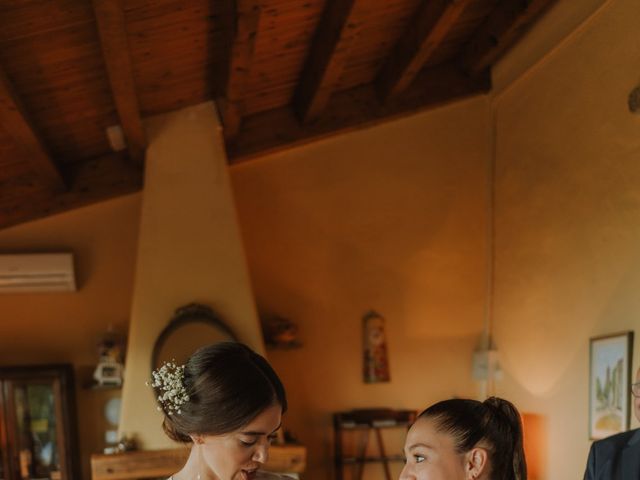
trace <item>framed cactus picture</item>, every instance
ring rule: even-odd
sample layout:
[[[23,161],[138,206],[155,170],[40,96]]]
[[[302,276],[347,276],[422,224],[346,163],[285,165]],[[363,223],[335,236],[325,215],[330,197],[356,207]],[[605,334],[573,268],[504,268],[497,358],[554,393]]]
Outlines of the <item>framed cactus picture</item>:
[[[633,331],[595,337],[590,339],[589,423],[589,437],[593,440],[599,439],[628,430],[630,423],[630,398],[631,368],[633,348]]]

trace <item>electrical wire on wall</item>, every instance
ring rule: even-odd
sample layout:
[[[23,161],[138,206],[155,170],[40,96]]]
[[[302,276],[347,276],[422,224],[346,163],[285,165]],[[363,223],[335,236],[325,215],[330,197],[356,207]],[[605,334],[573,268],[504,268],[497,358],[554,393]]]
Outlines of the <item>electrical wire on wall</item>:
[[[497,371],[497,351],[492,336],[494,309],[495,248],[495,186],[497,147],[497,123],[495,106],[492,102],[490,113],[489,148],[489,158],[487,164],[486,211],[486,266],[485,289],[485,299],[483,317],[483,328],[478,346],[474,354],[473,376],[479,383],[479,396],[481,400],[495,393],[495,378]]]

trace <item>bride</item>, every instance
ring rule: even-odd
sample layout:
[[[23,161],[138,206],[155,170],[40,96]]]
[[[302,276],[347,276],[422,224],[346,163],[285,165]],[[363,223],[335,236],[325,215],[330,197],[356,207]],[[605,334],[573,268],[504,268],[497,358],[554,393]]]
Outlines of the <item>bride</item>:
[[[275,372],[265,359],[242,344],[225,342],[204,347],[195,352],[183,366],[168,362],[153,372],[151,385],[155,389],[160,410],[164,413],[163,430],[174,441],[191,444],[190,454],[184,467],[173,475],[169,480],[248,480],[290,478],[260,471],[268,459],[269,447],[281,425],[281,418],[287,407],[286,397],[283,385]]]

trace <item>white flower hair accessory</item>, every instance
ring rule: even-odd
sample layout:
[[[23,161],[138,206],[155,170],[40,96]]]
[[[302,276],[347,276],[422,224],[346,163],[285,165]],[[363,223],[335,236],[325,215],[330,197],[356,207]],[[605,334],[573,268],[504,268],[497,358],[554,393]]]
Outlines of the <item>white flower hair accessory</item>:
[[[170,362],[164,362],[162,366],[152,372],[152,380],[150,386],[156,389],[159,393],[157,400],[164,408],[168,415],[178,414],[182,413],[181,407],[190,400],[184,385],[184,365],[177,366],[174,360]],[[159,405],[157,410],[163,410]]]

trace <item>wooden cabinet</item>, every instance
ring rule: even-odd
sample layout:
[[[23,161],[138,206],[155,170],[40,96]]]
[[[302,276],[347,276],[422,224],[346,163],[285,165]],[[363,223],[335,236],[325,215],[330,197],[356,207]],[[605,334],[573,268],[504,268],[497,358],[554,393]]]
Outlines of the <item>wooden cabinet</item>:
[[[75,393],[73,379],[73,371],[71,365],[52,365],[48,366],[6,367],[0,369],[0,480],[79,480],[76,424]]]

